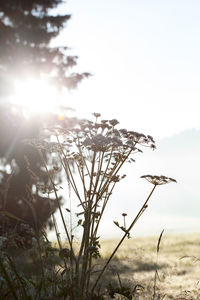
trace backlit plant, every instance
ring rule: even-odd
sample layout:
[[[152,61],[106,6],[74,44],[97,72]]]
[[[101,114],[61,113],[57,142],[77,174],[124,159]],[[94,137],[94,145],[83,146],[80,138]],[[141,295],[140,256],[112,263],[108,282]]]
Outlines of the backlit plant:
[[[72,128],[48,128],[49,136],[54,136],[54,140],[50,143],[48,140],[42,139],[29,142],[36,147],[39,152],[43,166],[49,178],[49,186],[46,187],[38,185],[42,192],[46,191],[54,192],[65,231],[68,243],[68,247],[64,246],[61,240],[58,232],[56,220],[54,214],[52,216],[60,250],[59,255],[63,261],[62,268],[62,275],[66,282],[67,295],[65,294],[66,299],[82,300],[91,299],[96,299],[97,287],[100,280],[109,263],[126,237],[130,238],[130,231],[144,211],[151,196],[156,186],[175,181],[174,179],[163,176],[158,176],[146,175],[142,176],[153,184],[153,188],[140,210],[129,226],[126,221],[126,214],[122,213],[123,219],[123,227],[116,221],[113,223],[122,230],[123,236],[102,269],[98,269],[92,261],[100,256],[100,247],[99,226],[109,200],[117,183],[122,180],[125,176],[124,174],[120,175],[121,168],[125,162],[134,162],[134,154],[141,152],[143,147],[149,147],[155,150],[155,144],[154,140],[150,135],[146,135],[133,131],[129,131],[125,129],[116,129],[119,122],[115,119],[109,120],[100,120],[100,114],[94,113],[95,121],[85,120],[81,120]],[[59,196],[59,187],[56,182],[56,170],[62,166],[65,173],[70,197],[73,201],[64,213],[60,205]],[[60,161],[52,168],[47,165],[42,153],[42,149],[49,150],[52,154],[56,152],[56,156]],[[77,247],[74,228],[80,227],[80,240]],[[70,215],[70,218],[66,218],[66,213]],[[75,206],[75,212],[72,211]]]

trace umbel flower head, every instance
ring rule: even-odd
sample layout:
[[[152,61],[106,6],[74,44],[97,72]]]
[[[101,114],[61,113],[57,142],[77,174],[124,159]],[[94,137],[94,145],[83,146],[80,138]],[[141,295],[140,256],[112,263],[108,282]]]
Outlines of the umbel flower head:
[[[152,184],[155,185],[161,185],[166,184],[172,182],[177,182],[176,180],[170,177],[168,177],[161,175],[160,176],[154,175],[144,175],[140,177],[143,178],[144,178]]]
[[[100,114],[94,113],[96,119],[95,123],[89,120],[80,120],[78,124],[73,128],[65,130],[62,130],[64,134],[71,137],[71,141],[80,147],[97,152],[101,152],[118,151],[122,151],[124,154],[126,151],[143,152],[137,146],[147,146],[155,150],[155,142],[150,135],[146,135],[133,131],[129,131],[125,129],[117,129],[114,127],[120,123],[116,119],[108,120],[99,120]],[[71,144],[67,146],[72,146]]]
[[[80,151],[88,150],[88,151],[105,153],[109,154],[111,151],[116,160],[125,157],[130,151],[132,155],[138,152],[142,152],[141,147],[149,147],[154,150],[156,148],[154,139],[150,135],[146,135],[137,132],[124,129],[117,129],[116,127],[119,123],[117,119],[105,120],[100,120],[100,113],[94,113],[95,121],[91,121],[86,119],[79,120],[71,126],[66,127],[46,128],[46,133],[49,132],[49,136],[61,137],[62,142],[55,142],[49,141],[47,135],[47,141],[45,137],[37,140],[25,141],[38,149],[44,149],[50,152],[57,152],[62,154],[65,150],[67,158],[75,159],[74,154],[79,154],[80,157]],[[76,148],[79,151],[76,153]]]

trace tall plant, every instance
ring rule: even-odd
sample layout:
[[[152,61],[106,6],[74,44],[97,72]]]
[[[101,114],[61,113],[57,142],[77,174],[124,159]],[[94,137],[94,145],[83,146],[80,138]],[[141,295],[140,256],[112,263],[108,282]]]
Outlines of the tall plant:
[[[43,165],[50,180],[59,208],[60,213],[65,230],[69,247],[64,249],[58,233],[55,218],[53,218],[61,254],[65,262],[64,271],[68,274],[71,288],[70,299],[88,299],[94,296],[95,289],[110,261],[125,238],[130,236],[130,231],[145,210],[148,202],[156,186],[175,181],[174,179],[163,176],[158,176],[146,175],[142,176],[153,184],[153,188],[140,210],[129,226],[120,226],[117,221],[115,223],[123,232],[122,238],[96,279],[92,276],[95,270],[93,259],[99,257],[100,239],[98,231],[100,223],[111,195],[117,183],[122,180],[125,176],[119,174],[124,163],[134,161],[133,157],[136,153],[142,152],[141,147],[149,147],[155,150],[155,142],[151,136],[124,129],[116,129],[119,122],[115,119],[111,120],[99,120],[100,114],[94,113],[95,121],[85,120],[80,121],[76,127],[70,129],[56,128],[51,128],[49,132],[55,136],[55,141],[50,143],[43,141],[38,141],[32,142],[38,149]],[[77,200],[76,214],[73,215],[72,210],[66,209],[71,215],[71,217],[76,216],[77,226],[82,227],[79,249],[74,241],[73,222],[66,222],[65,216],[59,204],[58,188],[48,167],[42,154],[42,149],[45,149],[57,152],[64,170],[72,198]]]

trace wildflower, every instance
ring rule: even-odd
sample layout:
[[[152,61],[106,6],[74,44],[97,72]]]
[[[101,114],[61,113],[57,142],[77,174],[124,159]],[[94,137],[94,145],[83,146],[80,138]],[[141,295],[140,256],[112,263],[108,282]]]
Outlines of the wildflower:
[[[114,146],[119,147],[117,146],[122,146],[123,144],[121,140],[117,137],[113,137],[111,141],[113,145]]]
[[[141,178],[145,178],[148,181],[154,185],[161,185],[166,184],[172,182],[178,182],[175,179],[161,175],[160,176],[154,175],[145,175],[141,176]]]
[[[93,115],[97,118],[101,116],[101,114],[99,113],[93,113]]]
[[[109,120],[109,122],[113,127],[118,124],[119,124],[119,121],[115,119],[111,119],[113,120]]]
[[[133,150],[136,150],[135,143],[131,140],[127,140],[126,142],[126,146],[127,146]]]
[[[127,130],[125,129],[120,129],[119,131],[122,135],[126,136],[127,132]]]
[[[90,148],[91,150],[96,151],[103,151],[101,152],[107,151],[110,147],[112,143],[112,139],[101,134],[97,134],[99,135],[95,135],[91,138],[86,138],[83,143],[83,145]]]
[[[117,137],[120,137],[120,133],[119,130],[115,129],[113,129],[112,132],[113,135]]]
[[[148,135],[147,134],[147,138],[153,142],[151,143],[155,143],[155,142],[152,136]]]

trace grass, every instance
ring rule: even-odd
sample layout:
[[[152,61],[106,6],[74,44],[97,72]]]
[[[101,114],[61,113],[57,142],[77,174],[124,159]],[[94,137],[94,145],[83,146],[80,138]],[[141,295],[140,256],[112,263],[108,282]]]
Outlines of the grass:
[[[156,285],[157,289],[156,299],[169,299],[200,299],[200,286],[199,282],[200,278],[200,263],[197,259],[200,255],[200,234],[164,235],[161,242],[159,255],[157,260],[156,248],[158,237],[154,237],[134,238],[126,240],[117,253],[112,262],[112,266],[119,273],[122,282],[132,286],[139,284],[143,286],[145,290],[140,290],[140,299],[151,299],[149,294],[152,294],[155,271],[157,267],[159,278]],[[108,257],[117,241],[113,239],[108,240],[103,240],[101,250],[102,259]]]
[[[171,235],[164,233],[161,240],[159,252],[157,256],[157,251],[158,237],[148,237],[125,239],[124,242],[118,250],[112,261],[108,267],[100,283],[101,290],[107,287],[110,282],[113,290],[116,291],[121,287],[130,291],[137,287],[137,294],[132,298],[126,298],[116,293],[114,299],[126,300],[124,299],[143,300],[174,299],[179,300],[191,300],[200,299],[200,288],[199,284],[200,270],[200,262],[198,259],[200,251],[200,234],[193,234]],[[118,242],[117,238],[116,239],[102,240],[100,252],[101,257],[93,262],[97,266],[95,270],[101,270],[107,260]],[[27,260],[25,263],[25,257],[23,253],[23,258],[20,262],[20,268],[30,265]],[[156,282],[155,295],[154,294],[155,272],[158,274]],[[108,297],[101,299],[112,299]],[[31,264],[30,268],[34,271]]]

